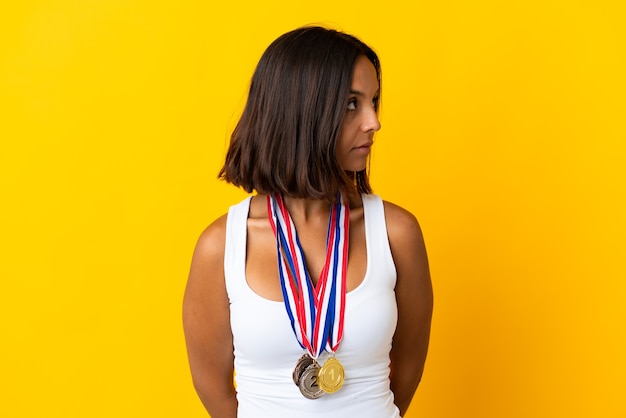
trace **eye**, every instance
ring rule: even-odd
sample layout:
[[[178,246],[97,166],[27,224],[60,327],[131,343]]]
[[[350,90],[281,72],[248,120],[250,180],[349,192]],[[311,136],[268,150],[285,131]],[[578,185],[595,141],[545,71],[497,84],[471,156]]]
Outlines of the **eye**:
[[[348,110],[356,110],[357,106],[357,102],[356,98],[350,98],[348,102],[348,107],[347,105]]]
[[[372,101],[372,105],[376,111],[377,109],[378,111],[379,103],[379,98],[377,95]]]

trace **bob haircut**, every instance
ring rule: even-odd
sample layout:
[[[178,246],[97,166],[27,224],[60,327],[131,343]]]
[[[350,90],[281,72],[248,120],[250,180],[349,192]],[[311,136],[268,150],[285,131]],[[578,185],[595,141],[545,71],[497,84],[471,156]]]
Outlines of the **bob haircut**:
[[[240,187],[249,193],[255,190],[261,194],[281,194],[288,197],[321,199],[334,202],[339,194],[372,193],[366,170],[346,173],[338,164],[335,151],[340,129],[348,104],[353,69],[356,59],[364,54],[374,65],[379,83],[381,71],[378,57],[374,51],[354,36],[323,27],[309,26],[291,31],[277,38],[262,55],[254,73],[244,111],[233,132],[224,165],[217,177]]]

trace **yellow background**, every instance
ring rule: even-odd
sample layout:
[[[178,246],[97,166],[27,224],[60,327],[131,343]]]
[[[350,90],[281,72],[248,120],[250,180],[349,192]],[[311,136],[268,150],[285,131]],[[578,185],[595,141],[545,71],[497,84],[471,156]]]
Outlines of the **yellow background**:
[[[384,76],[382,124],[373,155],[372,180],[376,192],[416,213],[422,224],[429,249],[436,299],[431,348],[424,377],[407,417],[625,417],[626,234],[625,15],[622,1],[586,0],[362,2],[248,2],[101,0],[5,1],[0,9],[0,417],[206,417],[191,385],[181,327],[181,300],[193,245],[202,228],[245,194],[215,180],[254,67],[264,48],[281,33],[307,23],[324,23],[358,35],[380,52]]]

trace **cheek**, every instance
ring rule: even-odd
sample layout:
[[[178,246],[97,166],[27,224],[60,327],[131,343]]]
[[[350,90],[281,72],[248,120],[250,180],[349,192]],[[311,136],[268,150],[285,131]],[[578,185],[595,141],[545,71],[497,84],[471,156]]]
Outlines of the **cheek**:
[[[345,163],[349,156],[349,154],[353,144],[355,123],[354,120],[349,120],[349,116],[346,116],[339,130],[339,133],[335,150],[335,154],[336,158],[340,165],[344,168],[342,163]]]
[[[339,137],[337,141],[335,152],[336,158],[339,160],[346,157],[350,149],[350,143],[349,138],[344,134],[346,133],[341,132]]]
[[[342,169],[346,170],[353,171],[350,154],[351,148],[349,145],[349,141],[339,141],[336,148],[335,157],[338,164]]]
[[[337,144],[338,148],[341,147],[345,148],[349,147],[352,139],[354,135],[354,122],[348,121],[344,121],[341,126],[339,132],[338,140]]]

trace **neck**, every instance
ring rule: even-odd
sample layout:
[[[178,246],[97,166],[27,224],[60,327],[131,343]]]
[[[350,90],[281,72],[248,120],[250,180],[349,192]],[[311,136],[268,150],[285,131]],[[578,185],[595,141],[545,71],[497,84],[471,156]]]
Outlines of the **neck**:
[[[320,220],[327,221],[330,211],[330,204],[326,201],[315,199],[299,198],[285,197],[283,199],[292,219],[297,219],[302,220],[305,222]]]

